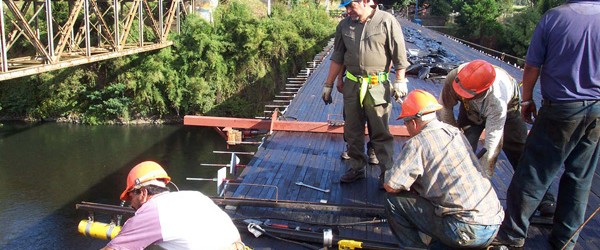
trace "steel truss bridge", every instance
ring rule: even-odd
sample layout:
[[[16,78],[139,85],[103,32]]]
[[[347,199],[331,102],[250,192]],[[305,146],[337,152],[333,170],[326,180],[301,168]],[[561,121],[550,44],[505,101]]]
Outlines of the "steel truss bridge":
[[[167,39],[170,32],[180,32],[181,18],[193,9],[194,0],[53,0],[2,0],[2,8],[0,8],[0,81],[26,76],[59,69],[163,48],[173,44]],[[138,32],[130,32],[135,28]]]

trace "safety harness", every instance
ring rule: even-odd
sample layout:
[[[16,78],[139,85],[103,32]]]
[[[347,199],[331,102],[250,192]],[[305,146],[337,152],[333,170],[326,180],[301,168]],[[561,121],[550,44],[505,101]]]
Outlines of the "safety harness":
[[[356,76],[351,73],[348,71],[346,71],[346,78],[350,80],[361,84],[360,87],[360,101],[361,109],[363,106],[363,102],[366,95],[367,90],[369,87],[369,83],[372,85],[376,85],[383,82],[388,80],[388,72],[380,72],[376,74],[365,76]]]

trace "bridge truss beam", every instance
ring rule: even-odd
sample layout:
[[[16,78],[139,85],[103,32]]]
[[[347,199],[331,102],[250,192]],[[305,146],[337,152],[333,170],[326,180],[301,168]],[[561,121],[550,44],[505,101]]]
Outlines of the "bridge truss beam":
[[[56,0],[3,0],[0,10],[0,81],[31,75],[54,70],[163,48],[172,45],[172,41],[168,41],[168,36],[171,31],[179,33],[182,18],[194,4],[192,0]],[[135,24],[137,24],[137,32],[131,32]]]

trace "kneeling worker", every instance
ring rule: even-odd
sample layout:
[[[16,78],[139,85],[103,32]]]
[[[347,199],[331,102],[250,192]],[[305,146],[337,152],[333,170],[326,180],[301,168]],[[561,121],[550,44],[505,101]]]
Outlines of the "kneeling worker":
[[[413,90],[407,97],[402,106],[402,112],[398,119],[404,119],[404,123],[411,138],[406,141],[400,154],[395,160],[393,167],[386,172],[384,187],[387,193],[385,204],[387,216],[392,230],[403,248],[410,247],[436,249],[440,247],[463,248],[482,248],[488,245],[494,238],[504,217],[503,209],[490,182],[482,173],[483,169],[462,132],[457,128],[437,120],[435,112],[442,108],[433,95],[423,90]],[[425,243],[421,240],[420,233],[431,236],[431,243]]]
[[[239,233],[229,216],[224,212],[208,197],[197,191],[186,191],[170,192],[166,185],[171,179],[160,165],[152,161],[145,161],[135,166],[129,173],[127,180],[127,187],[120,196],[121,200],[132,202],[131,206],[136,210],[135,215],[127,220],[119,234],[103,249],[143,249],[150,245],[157,245],[165,249],[243,249]]]

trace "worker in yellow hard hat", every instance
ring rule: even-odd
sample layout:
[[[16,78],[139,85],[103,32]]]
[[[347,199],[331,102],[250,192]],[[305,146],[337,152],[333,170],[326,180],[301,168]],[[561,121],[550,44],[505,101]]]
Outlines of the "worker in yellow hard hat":
[[[514,170],[517,167],[525,146],[527,135],[527,127],[521,116],[520,93],[519,86],[516,80],[504,70],[484,60],[474,60],[459,66],[447,75],[444,87],[440,95],[440,102],[443,107],[438,113],[441,121],[461,128],[472,146],[473,150],[477,150],[480,136],[485,129],[485,137],[483,147],[488,151],[480,157],[480,162],[490,178],[493,174],[498,156],[502,149]],[[555,198],[550,192],[546,192],[542,202],[538,209],[543,216],[553,216],[555,208]],[[457,120],[454,115],[454,106],[460,103]]]
[[[135,216],[128,219],[117,236],[109,242],[105,249],[143,249],[151,245],[156,245],[164,249],[244,249],[238,231],[228,215],[223,211],[209,198],[197,191],[185,191],[171,192],[167,185],[172,180],[164,169],[157,163],[152,161],[145,161],[135,166],[129,173],[127,177],[127,185],[120,197],[123,201],[131,202],[131,207],[136,210]]]
[[[402,105],[402,111],[398,119],[402,118],[411,138],[406,141],[392,168],[386,172],[384,186],[387,192],[385,204],[387,219],[402,248],[453,249],[476,248],[485,248],[494,238],[504,217],[503,209],[489,180],[483,175],[481,167],[467,140],[460,130],[450,125],[437,120],[436,111],[442,108],[434,96],[424,90],[415,90],[409,93]]]

